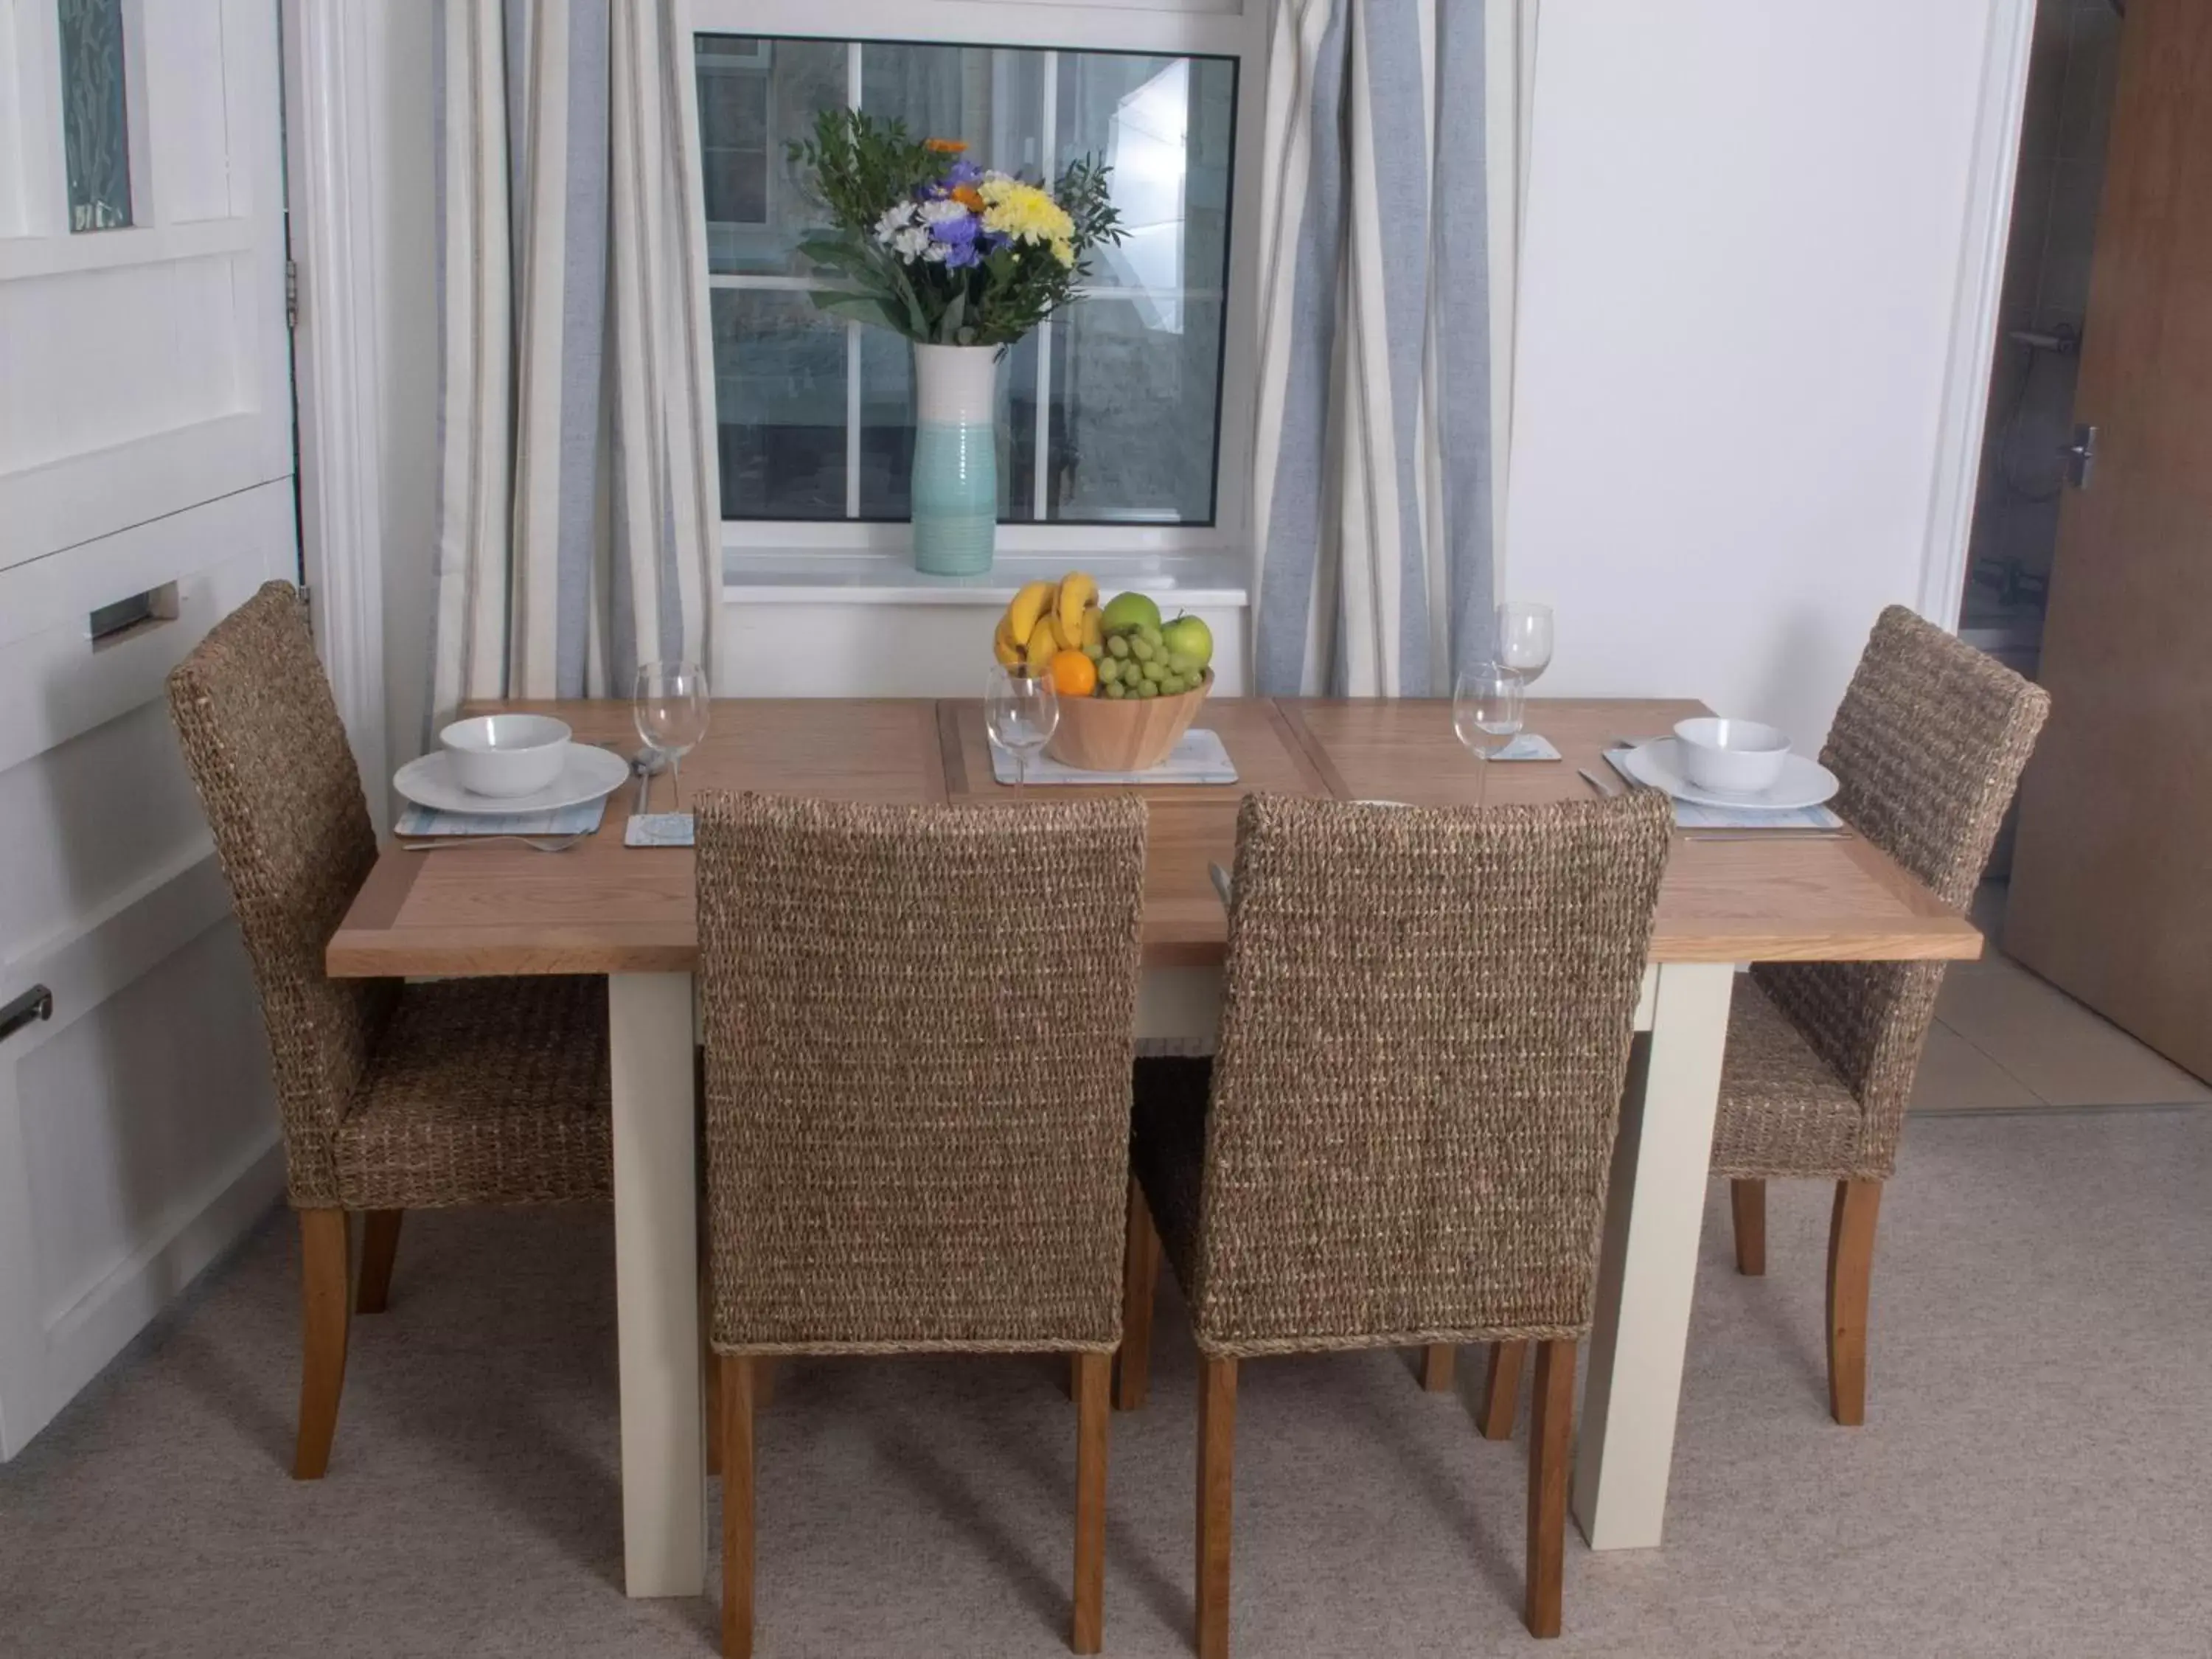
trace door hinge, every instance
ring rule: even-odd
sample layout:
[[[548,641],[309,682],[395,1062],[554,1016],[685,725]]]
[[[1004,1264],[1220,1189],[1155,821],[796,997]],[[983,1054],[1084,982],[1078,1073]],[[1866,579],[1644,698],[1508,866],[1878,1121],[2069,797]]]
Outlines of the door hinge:
[[[299,315],[299,277],[297,263],[287,258],[284,268],[285,287],[285,312],[288,329],[296,329]]]
[[[2073,442],[2058,452],[2067,459],[2067,479],[2075,489],[2086,489],[2089,485],[2096,458],[2099,427],[2087,423],[2075,426]]]

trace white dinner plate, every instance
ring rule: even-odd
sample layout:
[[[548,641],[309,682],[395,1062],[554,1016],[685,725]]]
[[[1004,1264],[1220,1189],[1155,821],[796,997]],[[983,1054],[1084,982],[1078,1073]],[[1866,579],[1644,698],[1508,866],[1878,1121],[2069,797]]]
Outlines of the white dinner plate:
[[[546,789],[524,797],[496,798],[473,793],[462,787],[454,775],[448,755],[441,749],[408,763],[394,776],[393,787],[407,799],[435,811],[462,813],[521,813],[551,811],[593,800],[610,793],[630,776],[629,759],[620,754],[596,746],[570,743],[562,772]]]
[[[1794,753],[1785,757],[1781,775],[1774,785],[1761,793],[1729,793],[1703,789],[1689,782],[1681,767],[1679,740],[1668,737],[1655,739],[1620,753],[1624,768],[1638,781],[1663,790],[1672,797],[1698,805],[1731,809],[1784,811],[1807,808],[1825,804],[1840,787],[1835,775],[1814,760]]]

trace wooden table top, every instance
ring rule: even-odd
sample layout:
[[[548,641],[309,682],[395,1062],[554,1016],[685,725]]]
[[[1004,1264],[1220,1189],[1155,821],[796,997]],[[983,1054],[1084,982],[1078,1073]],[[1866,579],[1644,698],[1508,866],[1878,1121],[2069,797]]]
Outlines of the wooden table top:
[[[337,976],[690,971],[696,955],[691,851],[622,845],[635,788],[616,793],[598,836],[556,855],[512,845],[426,853],[387,848],[327,948],[327,969]],[[1148,966],[1218,963],[1225,942],[1225,915],[1206,876],[1208,861],[1232,862],[1237,804],[1251,789],[1432,805],[1474,805],[1482,773],[1454,738],[1447,704],[1415,701],[1211,701],[1200,722],[1220,735],[1240,775],[1237,786],[1144,788],[1152,812],[1145,927]],[[1862,840],[1808,839],[1777,833],[1759,840],[1703,841],[1678,834],[1662,888],[1651,955],[1656,962],[1970,958],[1980,953],[1979,933],[1880,852]],[[716,702],[707,740],[684,761],[684,785],[885,802],[1013,802],[1014,791],[993,781],[978,701],[744,700]],[[1489,799],[1503,803],[1580,797],[1589,792],[1577,769],[1608,775],[1600,751],[1611,739],[1656,734],[1702,708],[1693,702],[1531,701],[1528,724],[1560,748],[1563,762],[1500,763],[1489,768]],[[510,704],[559,715],[582,741],[634,739],[627,702]],[[656,779],[654,805],[670,808],[671,784]],[[1076,792],[1031,786],[1039,799]]]

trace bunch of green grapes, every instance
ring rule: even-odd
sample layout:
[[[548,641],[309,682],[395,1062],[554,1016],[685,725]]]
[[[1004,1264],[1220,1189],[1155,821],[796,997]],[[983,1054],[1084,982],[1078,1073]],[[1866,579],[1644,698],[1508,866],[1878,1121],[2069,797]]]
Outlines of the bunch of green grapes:
[[[1146,623],[1108,633],[1098,663],[1099,683],[1097,696],[1113,699],[1143,698],[1179,695],[1196,689],[1203,680],[1204,665],[1189,657],[1170,653],[1164,644],[1160,629]]]

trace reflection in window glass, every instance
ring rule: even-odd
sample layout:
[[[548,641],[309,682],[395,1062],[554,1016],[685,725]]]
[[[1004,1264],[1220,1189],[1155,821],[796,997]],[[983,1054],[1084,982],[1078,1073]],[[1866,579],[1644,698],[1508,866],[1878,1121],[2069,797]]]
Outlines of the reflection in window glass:
[[[795,250],[799,238],[817,222],[801,167],[787,158],[789,144],[811,132],[816,110],[845,102],[849,52],[844,42],[701,36],[696,63],[709,272],[801,275],[809,268]]]
[[[72,233],[126,228],[132,223],[126,106],[125,58],[120,0],[57,0],[67,190]]]
[[[726,518],[903,518],[912,439],[912,361],[903,338],[812,311],[799,240],[822,219],[787,146],[811,131],[816,112],[858,100],[867,112],[903,122],[913,136],[963,139],[976,161],[1037,179],[1088,154],[1107,161],[1127,240],[1094,257],[1089,297],[1010,352],[1000,369],[1002,520],[1201,525],[1212,522],[1236,91],[1234,60],[1080,52],[701,35],[697,60],[710,277],[714,288]],[[848,375],[858,379],[857,418],[848,430]]]
[[[1176,297],[1154,291],[1126,295],[1096,293],[1070,308],[1054,328],[1048,517],[1066,521],[1204,522],[1212,517],[1223,305],[1219,296]]]
[[[846,329],[842,320],[816,309],[804,291],[715,289],[712,302],[721,487],[725,515],[799,519],[842,518],[846,506]]]

